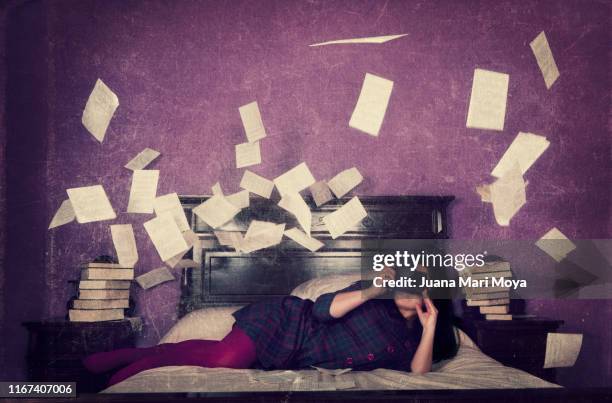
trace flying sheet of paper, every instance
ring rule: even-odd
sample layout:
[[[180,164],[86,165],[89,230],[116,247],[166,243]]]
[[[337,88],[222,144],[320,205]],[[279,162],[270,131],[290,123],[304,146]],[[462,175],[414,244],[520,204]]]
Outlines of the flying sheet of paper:
[[[200,266],[200,264],[191,259],[182,259],[176,264],[175,268],[196,268]]]
[[[466,126],[469,128],[488,129],[501,131],[504,127],[506,108],[509,79],[509,74],[495,72],[481,69],[475,69],[474,73]]]
[[[173,216],[168,213],[163,213],[155,218],[144,223],[145,229],[159,254],[162,261],[165,261],[189,249],[187,244]]]
[[[110,225],[112,239],[118,259],[120,265],[124,267],[134,267],[137,262],[139,257],[135,238],[132,225],[130,224],[119,224],[115,225]]]
[[[213,228],[217,228],[231,220],[234,216],[240,212],[240,209],[235,206],[227,200],[224,196],[219,195],[215,195],[210,198],[192,210],[196,215],[206,223]]]
[[[281,196],[286,194],[297,193],[315,183],[315,180],[308,167],[304,161],[273,180]]]
[[[127,163],[124,167],[131,170],[142,170],[147,166],[161,154],[157,151],[149,148],[145,148],[145,149],[135,156],[132,160]]]
[[[580,352],[583,338],[583,334],[574,334],[548,333],[547,338],[545,360],[543,368],[570,367],[574,365]]]
[[[236,168],[240,168],[261,164],[261,156],[259,142],[247,143],[249,142],[235,145],[236,163]]]
[[[292,228],[284,232],[284,235],[291,239],[300,245],[313,252],[318,250],[325,245],[318,240],[309,236],[297,228]]]
[[[212,194],[215,195],[222,195],[223,197],[223,193],[222,188],[219,182],[216,182],[212,187]]]
[[[135,170],[133,173],[132,182],[128,204],[127,211],[129,213],[142,213],[151,214],[154,210],[154,204],[156,197],[157,188],[159,176],[159,170]]]
[[[544,31],[543,31],[529,44],[532,50],[543,76],[547,90],[551,88],[551,87],[558,78],[560,74],[555,61]]]
[[[476,187],[476,192],[480,195],[481,199],[481,201],[487,203],[491,203],[491,199],[490,184],[484,184]]]
[[[115,93],[98,78],[89,97],[82,115],[82,123],[87,130],[100,142],[104,141],[105,134],[111,120],[116,109],[119,105],[119,100]]]
[[[576,245],[563,234],[558,228],[554,227],[544,235],[534,244],[549,255],[558,262],[560,262],[571,252],[576,249]]]
[[[246,169],[240,183],[240,187],[250,192],[269,199],[274,187],[274,183],[271,181]]]
[[[179,263],[182,259],[185,254],[193,247],[194,247],[196,243],[199,239],[197,234],[190,229],[181,233],[187,245],[187,249],[170,258],[163,262],[171,268],[175,268]]]
[[[511,168],[514,164],[518,164],[524,176],[527,171],[544,152],[549,147],[550,143],[546,137],[530,133],[519,132],[502,157],[494,169],[491,174],[498,178],[504,175],[507,170]]]
[[[259,104],[255,101],[239,107],[239,112],[248,142],[255,142],[267,136],[258,105]]]
[[[115,219],[116,215],[102,185],[95,185],[93,186],[83,187],[67,189],[67,193],[75,213],[77,222],[82,224],[91,222]]]
[[[333,178],[326,183],[337,198],[341,198],[362,182],[363,178],[362,176],[356,167],[354,167],[343,171],[338,174]]]
[[[387,108],[390,97],[393,87],[393,81],[368,73],[366,73],[358,100],[349,122],[349,127],[351,127],[369,134],[373,136],[378,136]]]
[[[64,225],[71,222],[75,220],[75,213],[69,198],[62,202],[62,203],[56,212],[51,221],[48,228],[49,229],[55,228],[59,226]]]
[[[356,38],[348,39],[344,39],[328,41],[309,45],[311,47],[339,44],[382,44],[390,41],[408,35],[406,34],[395,34],[397,35],[392,35],[369,37]]]
[[[144,289],[149,289],[155,286],[163,283],[169,281],[175,280],[175,278],[168,268],[164,267],[161,267],[150,271],[135,278],[136,282]]]
[[[278,204],[282,208],[294,215],[298,222],[305,232],[306,234],[310,235],[311,226],[312,220],[312,215],[309,207],[303,199],[298,193],[293,193],[289,194],[285,194],[281,199]]]
[[[246,235],[240,246],[241,250],[247,253],[274,246],[280,243],[282,241],[285,225],[284,223],[282,224],[275,224],[273,227],[263,231],[258,231],[247,237]]]
[[[333,199],[332,194],[326,182],[324,181],[318,181],[309,187],[310,192],[317,207],[319,207],[324,204]]]
[[[213,231],[220,245],[228,246],[232,247],[237,250],[239,250],[241,242],[243,241],[243,237],[241,232],[233,231]]]
[[[357,196],[355,196],[348,202],[334,212],[329,214],[323,218],[323,221],[334,240],[358,224],[368,215],[365,209]]]
[[[174,218],[181,232],[186,231],[190,229],[184,210],[181,204],[177,193],[172,193],[164,195],[155,198],[154,203],[154,209],[156,216],[164,213],[170,213]]]
[[[243,190],[233,194],[225,196],[228,201],[235,206],[240,209],[249,207],[250,203],[250,198],[248,190]]]
[[[490,195],[496,221],[501,226],[509,226],[510,221],[514,216],[526,202],[526,194],[525,189],[526,185],[521,174],[519,166],[515,163],[514,167],[507,171],[504,176],[498,179],[489,187],[490,191]]]
[[[277,224],[273,222],[262,221],[258,220],[252,220],[249,225],[245,234],[244,238],[249,239],[255,237],[257,234],[275,229]]]

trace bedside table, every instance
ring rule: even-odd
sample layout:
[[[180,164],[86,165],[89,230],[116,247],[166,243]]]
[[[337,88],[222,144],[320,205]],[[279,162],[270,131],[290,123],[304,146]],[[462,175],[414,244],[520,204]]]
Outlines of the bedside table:
[[[77,383],[77,392],[96,392],[104,388],[110,374],[95,375],[88,372],[81,363],[81,359],[91,353],[127,347],[135,347],[136,338],[142,329],[142,323],[140,318],[134,318],[101,322],[72,322],[59,318],[22,323],[29,331],[28,349],[26,358],[28,371],[28,379],[32,381],[72,381]]]
[[[544,369],[543,367],[546,350],[547,333],[557,331],[564,321],[535,317],[537,318],[517,319],[506,321],[494,321],[468,318],[461,321],[459,327],[466,332],[484,353],[505,365],[521,369],[547,381],[555,383],[556,379],[555,369]]]

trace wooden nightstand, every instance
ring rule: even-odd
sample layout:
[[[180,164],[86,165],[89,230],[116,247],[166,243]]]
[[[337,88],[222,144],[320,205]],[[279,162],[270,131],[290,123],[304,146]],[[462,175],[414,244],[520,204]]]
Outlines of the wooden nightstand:
[[[82,358],[91,353],[135,346],[137,334],[142,330],[142,323],[139,317],[127,319],[102,322],[70,322],[64,319],[53,319],[22,323],[29,331],[28,349],[27,353],[28,379],[32,381],[72,381],[77,383],[77,392],[96,392],[104,388],[110,374],[104,374],[97,376],[88,372],[81,363]]]
[[[554,383],[556,375],[554,369],[543,369],[546,348],[546,341],[548,332],[555,332],[563,324],[563,320],[556,320],[541,318],[518,319],[507,321],[492,321],[470,318],[461,322],[459,326],[469,335],[484,353],[505,365],[521,369],[534,375]]]

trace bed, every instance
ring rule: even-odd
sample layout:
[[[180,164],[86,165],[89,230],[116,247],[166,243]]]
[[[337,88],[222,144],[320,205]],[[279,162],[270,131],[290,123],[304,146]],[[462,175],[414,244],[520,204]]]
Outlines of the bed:
[[[205,200],[206,196],[180,196],[193,230],[199,234],[199,245],[194,249],[192,258],[201,264],[198,268],[184,270],[181,280],[181,299],[178,308],[180,320],[159,342],[175,342],[191,338],[221,339],[229,330],[233,321],[231,313],[241,305],[274,296],[291,294],[314,300],[318,294],[338,290],[358,277],[364,241],[386,238],[395,239],[444,239],[449,237],[448,215],[453,196],[381,196],[360,198],[369,216],[341,238],[332,240],[323,225],[322,217],[341,206],[346,200],[340,199],[316,209],[311,199],[306,200],[313,212],[312,235],[325,243],[325,247],[313,253],[288,240],[275,247],[248,254],[239,253],[218,244],[212,229],[191,213],[191,209]],[[365,396],[410,397],[420,400],[426,390],[425,401],[443,390],[470,390],[468,394],[453,394],[473,401],[475,396],[514,396],[508,390],[534,390],[552,393],[561,387],[520,370],[504,366],[483,353],[460,329],[455,329],[460,349],[454,358],[435,364],[432,372],[420,375],[384,369],[369,371],[352,371],[336,376],[315,370],[285,371],[240,370],[186,366],[170,366],[143,371],[101,392],[105,394],[141,393],[186,394],[211,398],[222,396],[252,400],[254,396],[278,396],[285,400],[288,393],[315,393],[315,401],[324,396],[338,400],[351,400]],[[224,230],[245,231],[252,219],[287,223],[289,229],[296,225],[295,220],[272,202],[258,198],[251,200],[251,207],[242,211]],[[507,392],[492,395],[494,390]]]

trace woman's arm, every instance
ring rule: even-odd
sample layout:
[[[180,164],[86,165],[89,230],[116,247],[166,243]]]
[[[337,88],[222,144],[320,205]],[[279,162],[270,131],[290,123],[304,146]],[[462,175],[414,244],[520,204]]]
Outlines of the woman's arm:
[[[383,294],[386,290],[385,288],[372,286],[365,290],[359,290],[344,292],[336,294],[329,308],[329,314],[335,319],[340,318],[369,300],[377,297]],[[380,273],[381,277],[388,279],[395,279],[395,272],[392,268],[386,267]]]
[[[426,306],[427,312],[423,312],[422,307],[417,304],[417,313],[423,328],[423,330],[420,342],[411,362],[411,372],[418,374],[423,374],[430,371],[432,366],[432,358],[435,330],[438,312],[430,298],[425,297],[424,300]]]

